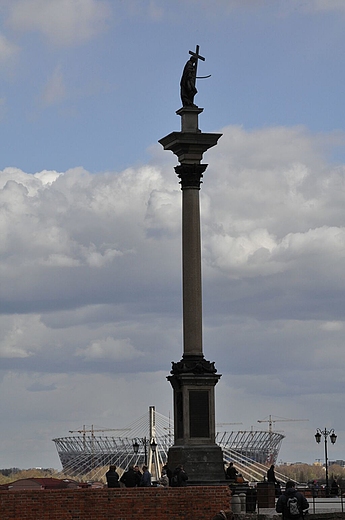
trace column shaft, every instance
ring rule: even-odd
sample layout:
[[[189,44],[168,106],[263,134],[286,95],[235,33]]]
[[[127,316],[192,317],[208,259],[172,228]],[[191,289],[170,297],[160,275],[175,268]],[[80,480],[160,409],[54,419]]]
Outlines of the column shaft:
[[[184,356],[193,355],[203,355],[202,334],[202,299],[201,254],[200,219],[199,198],[199,188],[183,188],[182,215],[182,251],[183,273],[183,327],[184,349]]]

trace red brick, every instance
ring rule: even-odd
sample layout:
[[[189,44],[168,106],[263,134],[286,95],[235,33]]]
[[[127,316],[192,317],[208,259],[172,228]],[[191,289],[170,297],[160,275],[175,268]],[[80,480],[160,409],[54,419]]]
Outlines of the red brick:
[[[184,488],[154,488],[146,489],[142,488],[128,489],[124,488],[113,490],[106,489],[54,490],[40,490],[0,491],[0,520],[55,520],[104,520],[104,518],[120,518],[124,520],[141,520],[145,517],[158,518],[162,520],[195,520],[196,516],[201,520],[208,520],[222,509],[228,509],[230,504],[230,492],[227,486],[191,486]]]

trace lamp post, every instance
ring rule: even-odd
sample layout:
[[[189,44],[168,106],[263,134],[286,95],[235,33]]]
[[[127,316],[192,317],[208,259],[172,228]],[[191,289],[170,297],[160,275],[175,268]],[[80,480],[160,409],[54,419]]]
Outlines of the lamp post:
[[[157,444],[154,439],[152,439],[151,444],[149,439],[145,437],[140,439],[135,439],[133,443],[133,449],[135,454],[137,454],[139,450],[139,446],[138,440],[144,447],[144,460],[146,466],[148,462],[147,457],[147,447],[150,446],[150,448],[153,454],[155,454],[157,446]]]
[[[326,480],[326,495],[328,498],[329,494],[329,488],[328,467],[328,461],[327,442],[328,436],[330,439],[332,444],[335,444],[337,437],[337,436],[334,431],[334,429],[328,430],[326,428],[323,430],[317,428],[315,436],[316,443],[320,443],[322,435],[324,438],[325,454],[325,458]]]

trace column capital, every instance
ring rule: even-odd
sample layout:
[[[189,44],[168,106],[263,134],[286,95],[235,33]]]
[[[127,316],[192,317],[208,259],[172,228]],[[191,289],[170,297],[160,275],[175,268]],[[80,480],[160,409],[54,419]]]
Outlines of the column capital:
[[[180,179],[181,189],[200,189],[200,185],[202,182],[203,173],[204,173],[208,165],[206,164],[196,164],[198,163],[190,164],[186,164],[184,163],[179,165],[174,168],[177,175]]]

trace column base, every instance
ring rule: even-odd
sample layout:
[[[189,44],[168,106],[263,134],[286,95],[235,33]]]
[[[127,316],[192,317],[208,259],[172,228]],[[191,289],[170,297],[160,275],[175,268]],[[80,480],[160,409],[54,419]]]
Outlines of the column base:
[[[204,483],[206,485],[217,484],[225,481],[225,474],[222,449],[216,445],[204,445],[184,446],[174,445],[169,449],[168,456],[168,466],[173,471],[180,464],[182,464],[188,476],[188,485],[199,485]]]

